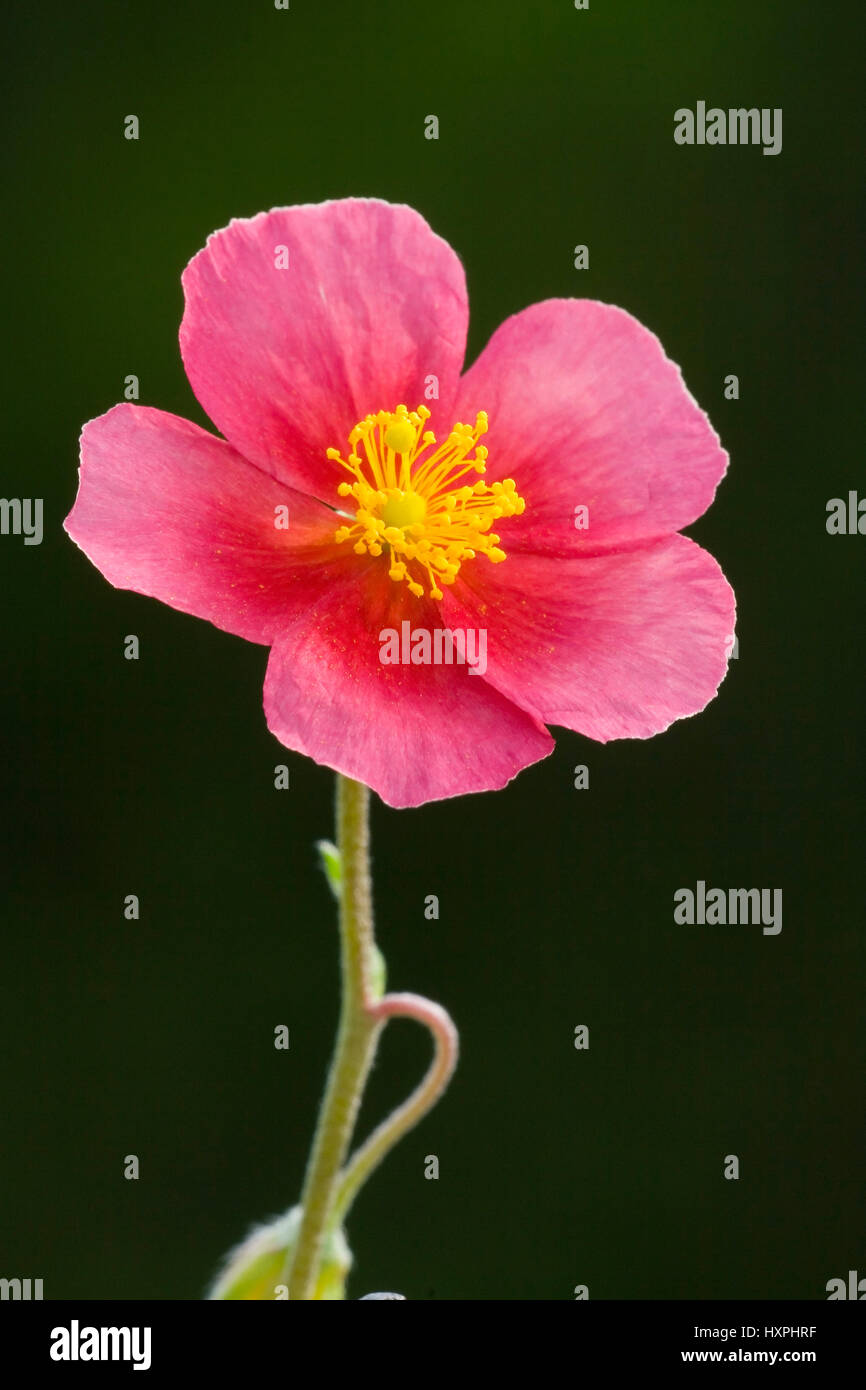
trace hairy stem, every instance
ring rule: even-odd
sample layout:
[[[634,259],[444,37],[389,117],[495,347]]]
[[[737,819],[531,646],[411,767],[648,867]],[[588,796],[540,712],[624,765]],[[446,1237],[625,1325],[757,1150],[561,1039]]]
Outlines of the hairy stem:
[[[300,1230],[285,1278],[290,1300],[313,1299],[326,1238],[341,1222],[362,1185],[396,1143],[427,1113],[446,1088],[456,1065],[458,1048],[456,1028],[442,1007],[415,994],[381,995],[380,960],[374,939],[369,850],[369,788],[338,774],[337,787],[337,854],[330,875],[335,891],[339,882],[341,957],[343,991],[337,1041],[304,1182]],[[425,1077],[412,1094],[368,1138],[343,1169],[364,1089],[380,1035],[389,1018],[411,1018],[428,1028],[434,1040],[434,1057]]]
[[[337,1179],[348,1148],[379,1033],[384,1021],[373,1012],[372,977],[374,948],[369,853],[369,788],[338,774],[337,785],[337,844],[341,859],[342,879],[340,905],[341,960],[343,991],[337,1041],[307,1169],[301,1202],[304,1213],[287,1279],[289,1300],[307,1300],[312,1297],[334,1200]]]

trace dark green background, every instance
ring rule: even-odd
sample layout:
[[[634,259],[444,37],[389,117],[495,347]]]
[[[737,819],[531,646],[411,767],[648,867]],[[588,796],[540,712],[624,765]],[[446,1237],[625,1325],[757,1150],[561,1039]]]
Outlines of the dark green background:
[[[689,532],[717,556],[738,594],[740,655],[709,710],[650,741],[600,745],[560,732],[555,754],[500,792],[374,816],[376,899],[390,985],[441,999],[461,1028],[463,1060],[447,1098],[374,1177],[351,1215],[352,1295],[396,1287],[411,1298],[567,1298],[584,1282],[593,1298],[816,1298],[851,1267],[864,1274],[862,676],[865,538],[826,535],[825,502],[865,482],[862,460],[862,224],[852,191],[861,179],[858,8],[810,3],[614,3],[384,3],[205,3],[47,3],[6,9],[7,103],[3,495],[45,497],[44,545],[0,538],[7,635],[3,980],[0,1276],[44,1277],[47,1298],[199,1298],[221,1254],[249,1224],[296,1201],[337,1011],[335,915],[311,844],[331,832],[333,774],[279,747],[260,708],[266,652],[142,597],[111,589],[60,529],[75,494],[79,426],[121,398],[126,373],[140,375],[141,401],[203,422],[176,349],[183,266],[216,227],[271,206],[365,194],[413,204],[464,258],[471,300],[470,359],[505,316],[547,296],[588,296],[624,306],[657,333],[721,435],[732,462],[714,506]],[[784,149],[676,147],[672,112],[697,103],[784,108]],[[710,885],[782,887],[784,929],[675,926],[671,895],[701,877]],[[399,1022],[387,1034],[361,1122],[366,1129],[417,1080],[429,1050],[421,1031]],[[141,895],[141,922],[123,920],[123,895]],[[273,766],[290,764],[291,791],[273,790]],[[274,1024],[290,1025],[291,1051],[274,1052]],[[140,662],[122,659],[124,634],[140,635]],[[589,764],[590,791],[572,789],[574,764]],[[590,271],[572,269],[576,242],[590,245]],[[725,1154],[741,1156],[740,1181],[722,1179]],[[125,114],[141,117],[139,143],[122,138]],[[576,1023],[592,1030],[588,1054],[571,1046]],[[122,1179],[126,1153],[141,1157],[140,1181]],[[723,400],[726,373],[740,375],[741,400]],[[427,893],[441,895],[441,920],[424,921]],[[423,1180],[425,1154],[440,1156],[440,1181]],[[439,142],[422,138],[427,113],[440,116]]]

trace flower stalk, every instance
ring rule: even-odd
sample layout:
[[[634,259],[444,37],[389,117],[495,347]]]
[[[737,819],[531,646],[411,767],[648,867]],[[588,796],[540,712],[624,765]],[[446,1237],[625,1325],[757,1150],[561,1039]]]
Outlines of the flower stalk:
[[[341,951],[342,997],[337,1041],[306,1173],[301,1201],[302,1218],[286,1279],[290,1300],[312,1298],[326,1239],[340,1225],[360,1188],[394,1145],[430,1110],[447,1086],[456,1064],[458,1045],[456,1029],[444,1008],[414,994],[383,995],[381,960],[374,939],[369,843],[369,789],[364,785],[337,774],[337,875],[333,861],[328,871],[332,887],[338,886]],[[429,1028],[434,1040],[434,1056],[425,1078],[410,1096],[372,1134],[343,1169],[363,1093],[382,1030],[390,1017],[412,1018]]]

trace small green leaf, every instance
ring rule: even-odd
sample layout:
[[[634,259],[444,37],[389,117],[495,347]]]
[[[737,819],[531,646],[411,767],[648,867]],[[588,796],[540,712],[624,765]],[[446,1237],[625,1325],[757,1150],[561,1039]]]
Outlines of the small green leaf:
[[[336,901],[340,903],[342,894],[342,869],[340,852],[332,842],[325,840],[319,840],[316,844],[327,880]]]

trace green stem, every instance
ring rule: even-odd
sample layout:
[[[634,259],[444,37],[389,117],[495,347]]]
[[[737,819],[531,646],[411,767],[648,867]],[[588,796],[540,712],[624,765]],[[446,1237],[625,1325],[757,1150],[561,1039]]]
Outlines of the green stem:
[[[379,1033],[385,1021],[374,1010],[376,1001],[373,987],[374,947],[369,852],[369,788],[338,774],[337,785],[337,841],[342,867],[340,925],[343,992],[337,1043],[308,1164],[301,1202],[304,1213],[287,1279],[289,1300],[312,1299],[340,1171],[350,1142],[366,1079],[373,1059]]]
[[[307,1169],[301,1202],[302,1216],[294,1251],[285,1278],[290,1300],[313,1300],[325,1241],[341,1223],[358,1190],[398,1140],[424,1116],[447,1087],[457,1061],[457,1032],[448,1014],[439,1005],[414,994],[381,995],[380,960],[373,936],[372,894],[369,861],[369,788],[338,774],[337,787],[337,871],[330,877],[335,890],[339,873],[340,928],[343,993],[337,1041]],[[434,1039],[434,1056],[426,1075],[414,1092],[372,1133],[343,1169],[364,1089],[382,1029],[391,1017],[411,1018],[427,1027]]]

